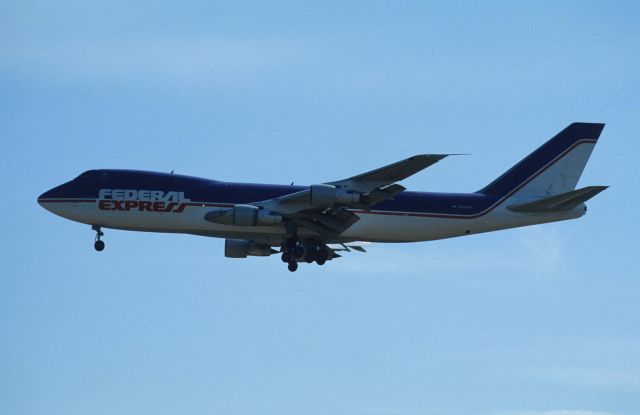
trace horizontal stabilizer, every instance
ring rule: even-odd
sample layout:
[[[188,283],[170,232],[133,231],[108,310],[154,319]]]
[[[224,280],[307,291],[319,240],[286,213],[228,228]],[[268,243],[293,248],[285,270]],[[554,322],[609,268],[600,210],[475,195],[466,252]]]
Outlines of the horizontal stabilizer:
[[[609,186],[589,186],[584,188],[563,193],[524,204],[508,206],[507,209],[517,212],[530,212],[534,213],[555,212],[574,209],[574,208],[605,190]]]

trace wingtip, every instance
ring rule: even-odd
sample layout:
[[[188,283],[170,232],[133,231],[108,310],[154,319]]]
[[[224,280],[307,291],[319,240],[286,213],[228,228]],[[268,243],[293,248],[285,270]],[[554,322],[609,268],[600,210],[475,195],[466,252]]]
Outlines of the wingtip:
[[[449,156],[470,155],[472,155],[469,153],[444,153],[440,154],[421,154],[415,155],[409,158],[409,160],[413,160],[421,158],[424,159],[431,159],[436,158],[439,160],[443,159]]]

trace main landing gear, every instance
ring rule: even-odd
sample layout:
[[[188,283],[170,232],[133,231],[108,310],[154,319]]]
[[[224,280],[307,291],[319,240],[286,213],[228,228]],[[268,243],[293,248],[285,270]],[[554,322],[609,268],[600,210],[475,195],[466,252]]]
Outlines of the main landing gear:
[[[323,265],[329,258],[330,252],[324,244],[313,241],[308,241],[302,242],[294,235],[286,240],[283,244],[281,250],[282,254],[281,259],[283,262],[288,263],[288,267],[289,271],[294,272],[298,269],[298,263],[301,262],[311,263],[315,261],[319,265]]]
[[[105,234],[101,231],[101,227],[99,226],[94,225],[93,227],[92,225],[92,230],[96,231],[96,235],[94,245],[94,249],[99,252],[104,250],[105,246],[105,244],[100,238]]]

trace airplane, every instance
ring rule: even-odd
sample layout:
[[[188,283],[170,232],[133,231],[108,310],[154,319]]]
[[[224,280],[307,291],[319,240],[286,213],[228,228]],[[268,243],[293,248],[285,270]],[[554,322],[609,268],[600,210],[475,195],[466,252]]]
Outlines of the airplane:
[[[232,258],[278,254],[293,273],[301,262],[323,264],[327,261],[339,258],[344,251],[365,251],[361,243],[373,242],[380,243],[428,241],[577,218],[586,214],[585,202],[608,187],[590,186],[576,189],[576,185],[604,127],[601,123],[574,122],[482,189],[472,193],[444,193],[408,191],[398,182],[438,162],[451,154],[422,154],[345,179],[306,186],[225,182],[170,173],[111,169],[89,170],[70,181],[45,192],[37,198],[39,204],[56,215],[91,226],[96,233],[94,247],[97,252],[105,248],[102,228],[139,231],[189,234],[225,238],[224,256]]]

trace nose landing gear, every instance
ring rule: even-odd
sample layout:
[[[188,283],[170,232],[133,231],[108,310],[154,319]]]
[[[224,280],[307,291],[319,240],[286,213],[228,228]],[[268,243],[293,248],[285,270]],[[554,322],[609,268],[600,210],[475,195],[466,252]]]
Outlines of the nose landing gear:
[[[104,234],[101,230],[101,226],[94,226],[96,225],[92,226],[92,230],[96,231],[96,235],[94,245],[94,249],[99,252],[104,250],[105,246],[105,243],[100,239]]]

